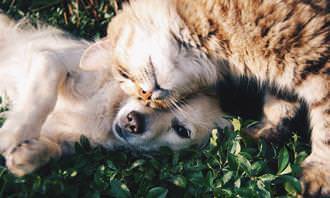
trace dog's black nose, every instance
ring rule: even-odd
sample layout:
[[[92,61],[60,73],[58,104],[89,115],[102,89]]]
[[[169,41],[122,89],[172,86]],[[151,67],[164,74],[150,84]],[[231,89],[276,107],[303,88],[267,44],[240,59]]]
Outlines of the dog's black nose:
[[[142,134],[144,130],[144,121],[145,123],[144,117],[141,113],[134,111],[131,112],[127,114],[125,122],[126,122],[124,126],[127,132],[133,133],[136,134]]]

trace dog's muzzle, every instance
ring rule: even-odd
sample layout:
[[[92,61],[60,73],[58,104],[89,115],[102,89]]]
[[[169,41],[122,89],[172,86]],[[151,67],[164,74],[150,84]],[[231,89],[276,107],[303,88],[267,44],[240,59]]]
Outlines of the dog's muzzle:
[[[142,135],[145,131],[145,117],[143,114],[136,111],[131,111],[131,112],[127,114],[125,118],[120,120],[119,123],[116,123],[115,128],[115,132],[122,138],[126,140],[130,137],[135,136]]]

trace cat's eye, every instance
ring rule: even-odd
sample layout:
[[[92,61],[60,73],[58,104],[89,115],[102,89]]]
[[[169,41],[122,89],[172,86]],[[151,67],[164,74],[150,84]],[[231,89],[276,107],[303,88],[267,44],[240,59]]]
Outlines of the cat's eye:
[[[188,129],[176,119],[172,120],[172,127],[173,129],[177,134],[179,136],[182,138],[190,138],[191,136],[191,131]]]
[[[127,73],[119,69],[118,70],[119,74],[124,78],[128,79],[129,77]]]

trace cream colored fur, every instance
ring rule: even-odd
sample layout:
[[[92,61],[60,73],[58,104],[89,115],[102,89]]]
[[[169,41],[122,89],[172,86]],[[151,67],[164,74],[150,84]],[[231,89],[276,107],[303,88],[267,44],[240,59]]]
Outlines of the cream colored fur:
[[[179,107],[170,111],[156,111],[143,105],[134,98],[127,97],[109,72],[107,68],[91,72],[83,71],[78,67],[82,53],[91,44],[83,40],[74,39],[58,29],[47,27],[32,28],[25,20],[18,23],[11,22],[5,15],[0,15],[0,41],[0,93],[10,99],[10,111],[6,114],[7,118],[0,131],[0,151],[4,154],[8,168],[17,175],[24,175],[34,170],[45,163],[50,159],[74,151],[72,145],[83,135],[87,137],[93,145],[100,145],[108,149],[113,149],[120,147],[143,151],[155,150],[164,145],[176,150],[193,145],[203,145],[208,140],[209,130],[217,125],[222,128],[231,125],[228,121],[222,118],[221,109],[216,108],[218,102],[214,97],[200,93]],[[89,64],[108,64],[108,62],[99,62],[100,54],[90,50],[84,55],[90,60]],[[189,137],[184,138],[178,134],[173,122],[189,130]],[[107,57],[110,52],[96,44],[93,49]],[[136,132],[132,129],[139,126],[140,130]],[[128,116],[134,111],[133,118]]]

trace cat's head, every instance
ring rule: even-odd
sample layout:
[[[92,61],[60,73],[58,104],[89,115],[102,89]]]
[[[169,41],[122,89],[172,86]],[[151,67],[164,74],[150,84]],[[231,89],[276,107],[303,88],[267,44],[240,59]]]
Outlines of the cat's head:
[[[111,57],[95,55],[94,68],[90,68],[91,64],[81,64],[84,69],[96,69],[98,61],[102,62],[102,58],[107,57],[112,62],[102,66],[112,70],[113,77],[119,82],[124,92],[139,99],[149,106],[156,108],[165,108],[175,106],[177,102],[193,93],[201,88],[211,84],[217,79],[217,73],[206,55],[193,40],[188,30],[176,12],[170,0],[144,0],[140,1],[134,1],[129,5],[125,6],[122,12],[117,15],[110,23],[108,29],[108,35],[106,39],[97,43],[98,47],[89,47],[82,60],[87,60],[84,57],[94,57],[89,54],[96,54],[103,50],[106,54],[107,50],[112,52]]]

